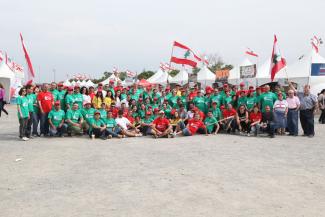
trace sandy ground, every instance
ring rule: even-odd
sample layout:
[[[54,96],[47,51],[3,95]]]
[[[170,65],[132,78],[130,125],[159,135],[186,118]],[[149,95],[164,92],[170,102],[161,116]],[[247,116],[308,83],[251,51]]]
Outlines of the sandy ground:
[[[14,106],[9,106],[10,117],[3,116],[0,120],[0,216],[7,217],[53,217],[114,216],[151,217],[174,216],[194,217],[235,216],[320,217],[325,215],[325,125],[316,124],[317,134],[313,139],[302,137],[278,137],[274,139],[221,135],[169,139],[129,138],[121,140],[115,139],[104,141],[99,140],[93,141],[87,138],[39,138],[24,142],[17,139],[18,124]]]

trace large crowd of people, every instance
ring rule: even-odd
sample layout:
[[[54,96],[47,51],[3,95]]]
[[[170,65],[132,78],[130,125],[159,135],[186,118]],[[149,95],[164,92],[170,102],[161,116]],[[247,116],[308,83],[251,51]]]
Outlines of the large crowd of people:
[[[17,101],[17,113],[19,121],[19,137],[24,141],[41,136],[50,137],[81,136],[86,135],[93,139],[98,138],[104,139],[130,137],[151,136],[155,138],[172,138],[176,136],[192,136],[196,134],[214,135],[221,133],[251,136],[267,135],[272,138],[276,135],[283,135],[298,136],[299,118],[304,136],[312,137],[315,135],[314,128],[314,115],[319,107],[322,111],[319,121],[325,124],[325,89],[318,97],[310,93],[310,85],[305,85],[302,92],[297,91],[293,84],[289,83],[289,87],[285,89],[277,84],[272,90],[268,84],[255,89],[252,85],[248,87],[244,83],[240,83],[239,87],[225,83],[221,86],[208,86],[202,89],[196,83],[192,88],[188,85],[182,86],[178,85],[172,86],[152,85],[144,87],[135,84],[129,87],[124,87],[117,83],[111,82],[105,86],[99,83],[97,87],[66,87],[61,83],[52,82],[50,85],[46,83],[41,86],[33,85],[28,85],[20,89]]]

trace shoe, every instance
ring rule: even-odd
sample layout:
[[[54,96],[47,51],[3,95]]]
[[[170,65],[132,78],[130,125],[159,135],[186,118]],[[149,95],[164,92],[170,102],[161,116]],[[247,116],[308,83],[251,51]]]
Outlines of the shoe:
[[[275,138],[275,135],[270,135],[270,138]]]
[[[171,133],[170,136],[172,138],[174,138],[175,137],[175,133]]]
[[[313,138],[315,136],[311,134],[312,135],[308,135],[308,138]]]
[[[108,139],[112,139],[112,135],[108,135],[107,138]]]
[[[107,137],[103,136],[99,137],[103,140],[107,140]]]
[[[118,135],[118,136],[116,137],[120,139],[124,137],[122,135]]]
[[[22,137],[23,142],[24,141],[28,141],[30,139],[26,137]]]
[[[247,136],[250,137],[250,133],[247,133]]]

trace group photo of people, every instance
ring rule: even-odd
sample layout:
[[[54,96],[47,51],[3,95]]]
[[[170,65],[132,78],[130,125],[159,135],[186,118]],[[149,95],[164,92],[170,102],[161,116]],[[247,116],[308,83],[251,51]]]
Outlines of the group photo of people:
[[[172,138],[180,136],[192,136],[196,134],[215,135],[219,133],[248,136],[261,136],[273,138],[277,136],[299,136],[299,124],[302,129],[302,135],[312,138],[315,134],[314,127],[314,115],[319,109],[322,111],[319,122],[325,124],[324,108],[325,90],[318,96],[311,94],[309,85],[305,85],[302,91],[297,91],[294,84],[290,83],[286,88],[279,85],[264,85],[259,87],[247,86],[243,81],[239,86],[226,83],[200,88],[200,83],[195,83],[191,85],[151,85],[141,86],[136,83],[128,87],[124,87],[118,82],[111,81],[108,85],[99,84],[88,87],[82,86],[66,86],[62,83],[45,83],[41,85],[28,85],[21,88],[17,100],[17,114],[19,122],[19,138],[25,141],[38,137],[61,137],[82,136],[92,139],[99,138],[104,140],[114,138],[150,136],[154,138]]]

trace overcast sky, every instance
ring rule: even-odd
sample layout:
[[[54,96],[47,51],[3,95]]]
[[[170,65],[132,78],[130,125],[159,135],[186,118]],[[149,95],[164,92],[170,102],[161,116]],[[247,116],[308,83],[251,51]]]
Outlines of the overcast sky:
[[[202,0],[198,1],[186,0],[165,0],[161,1],[147,0],[120,1],[102,0],[83,1],[79,0],[60,0],[52,1],[30,0],[14,0],[8,1],[0,0],[0,50],[6,51],[16,62],[21,63],[26,67],[18,33],[23,32],[25,43],[29,51],[37,75],[37,81],[48,81],[53,80],[53,69],[56,69],[57,81],[65,79],[67,74],[84,73],[90,74],[94,77],[100,77],[104,71],[111,70],[115,66],[122,70],[128,69],[139,72],[145,69],[157,70],[160,62],[169,60],[172,42],[176,40],[189,46],[198,53],[218,53],[226,63],[239,64],[244,58],[245,48],[249,47],[260,55],[259,62],[263,62],[270,57],[273,43],[273,34],[277,34],[281,51],[290,64],[303,54],[311,50],[310,39],[314,34],[325,39],[325,0],[298,0],[294,1],[276,0],[269,1],[261,0]],[[320,52],[325,55],[325,46]]]

